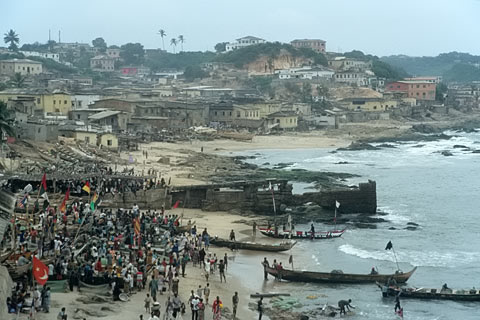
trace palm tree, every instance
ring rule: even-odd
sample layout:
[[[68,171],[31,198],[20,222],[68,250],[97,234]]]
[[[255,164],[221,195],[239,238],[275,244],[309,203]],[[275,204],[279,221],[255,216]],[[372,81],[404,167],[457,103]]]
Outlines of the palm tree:
[[[13,119],[11,116],[11,112],[7,108],[7,104],[2,101],[0,101],[0,137],[3,137],[4,134],[7,134],[11,136],[15,136],[14,130],[13,127]],[[1,142],[3,140],[0,140],[0,144]]]
[[[176,53],[175,50],[177,44],[177,40],[174,38],[172,38],[170,43],[173,47],[174,54]]]
[[[24,86],[23,85],[25,81],[25,77],[24,77],[19,73],[15,73],[13,77],[10,79],[9,83],[16,88],[20,88]]]
[[[9,49],[15,51],[18,49],[19,37],[13,29],[11,29],[6,33],[4,35],[4,41],[6,44],[9,43]]]
[[[165,52],[164,37],[167,36],[166,32],[162,29],[160,29],[158,33],[161,37],[162,39],[162,43],[163,49]]]
[[[183,48],[183,44],[185,41],[185,39],[183,35],[179,35],[178,38],[178,43],[179,41],[181,45],[181,49],[182,53],[184,51]]]

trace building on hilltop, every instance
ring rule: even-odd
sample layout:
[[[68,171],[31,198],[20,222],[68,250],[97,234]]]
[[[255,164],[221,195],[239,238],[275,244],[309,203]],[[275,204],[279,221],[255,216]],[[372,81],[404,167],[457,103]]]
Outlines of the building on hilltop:
[[[22,75],[34,75],[41,74],[43,71],[42,63],[40,62],[27,59],[12,59],[0,61],[0,74],[9,76],[13,76],[15,73],[19,73]]]
[[[436,97],[436,84],[428,81],[407,81],[403,80],[389,83],[385,85],[385,92],[395,92],[404,94],[404,96],[410,98],[414,98],[418,100],[434,101]]]
[[[107,48],[105,54],[109,57],[117,61],[121,59],[120,55],[121,51],[121,49],[117,48]]]
[[[60,54],[58,53],[50,53],[31,51],[20,51],[23,55],[28,57],[30,56],[35,57],[39,57],[45,59],[50,59],[60,63]]]
[[[113,72],[115,69],[115,59],[110,57],[106,55],[100,55],[94,57],[90,59],[90,66],[93,71],[108,72]]]
[[[275,128],[283,130],[290,130],[294,129],[298,127],[298,116],[295,112],[291,111],[282,111],[269,114],[266,118],[266,122],[265,124],[268,129],[272,129]]]
[[[234,42],[228,43],[226,46],[226,51],[232,51],[241,48],[253,45],[265,43],[267,42],[263,39],[257,37],[251,36],[247,36],[245,37],[239,38]]]
[[[319,53],[325,53],[326,51],[326,41],[318,39],[296,39],[290,42],[290,43],[293,47],[298,48],[308,48],[313,50]]]
[[[343,83],[351,85],[363,86],[367,86],[368,84],[368,77],[369,77],[366,73],[362,72],[350,71],[341,71],[335,73],[333,78],[335,82],[339,83]]]
[[[359,97],[357,98],[349,98],[343,99],[339,101],[340,105],[347,109],[351,111],[378,112],[382,112],[397,108],[398,102],[397,100],[393,100],[381,98],[363,98]]]
[[[340,71],[354,70],[359,71],[364,71],[369,69],[373,66],[372,65],[371,61],[366,61],[348,58],[341,56],[342,57],[337,57],[328,60],[328,64],[332,69]]]
[[[67,92],[59,90],[54,90],[52,91],[44,89],[8,89],[0,92],[0,101],[4,101],[6,103],[10,100],[15,99],[28,98],[26,97],[34,98],[35,104],[35,110],[45,114],[51,113],[56,114],[68,115],[72,108],[71,96]]]

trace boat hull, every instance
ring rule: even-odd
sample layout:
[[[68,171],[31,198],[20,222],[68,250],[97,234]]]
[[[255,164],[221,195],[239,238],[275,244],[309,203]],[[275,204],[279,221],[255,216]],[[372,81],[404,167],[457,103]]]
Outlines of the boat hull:
[[[390,287],[387,292],[389,296],[395,296],[399,294],[401,298],[429,300],[442,300],[465,301],[480,301],[480,290],[471,291],[473,292],[471,294],[469,290],[462,290],[462,294],[457,291],[447,292],[439,290],[433,289],[434,291],[433,293],[431,289],[420,289],[420,290],[412,288],[398,288],[394,289]]]
[[[346,230],[337,230],[329,231],[315,232],[315,234],[312,238],[312,233],[309,231],[297,231],[293,233],[289,231],[279,231],[276,235],[274,229],[262,228],[258,228],[263,235],[274,238],[281,238],[304,239],[314,239],[319,240],[337,238],[341,237]]]
[[[231,241],[229,240],[218,238],[214,238],[210,240],[210,243],[216,246],[223,247],[227,247],[231,249],[239,249],[259,251],[276,252],[289,251],[297,242],[291,242],[271,245],[267,244],[254,243],[248,242]]]
[[[360,284],[365,283],[374,283],[378,282],[383,283],[387,282],[391,278],[395,279],[397,283],[406,283],[416,269],[416,267],[407,273],[385,274],[378,274],[374,275],[366,274],[357,274],[335,273],[300,271],[296,271],[285,269],[281,270],[281,279],[296,282],[305,282],[328,283]],[[276,277],[278,276],[278,270],[269,267],[265,270],[270,274]]]

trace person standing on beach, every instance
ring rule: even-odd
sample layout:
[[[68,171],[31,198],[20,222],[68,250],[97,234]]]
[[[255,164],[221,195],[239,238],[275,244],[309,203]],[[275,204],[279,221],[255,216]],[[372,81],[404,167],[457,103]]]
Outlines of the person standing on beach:
[[[150,312],[150,310],[151,298],[149,294],[148,293],[144,301],[145,303],[145,310],[148,315]]]
[[[267,268],[269,267],[269,263],[266,257],[264,257],[264,259],[262,263],[262,264],[264,268],[264,280],[268,280],[268,275]]]
[[[220,280],[222,283],[222,277],[226,284],[225,269],[225,263],[224,265],[223,260],[220,260],[218,269],[219,267]]]
[[[228,258],[227,253],[225,253],[223,261],[225,266],[225,270],[228,270]]]
[[[257,224],[255,220],[253,223],[252,234],[254,238],[256,235]]]
[[[232,298],[233,310],[232,308],[233,312],[233,319],[237,319],[236,318],[237,309],[239,301],[238,292],[235,292],[234,296]]]
[[[261,320],[262,319],[263,309],[263,297],[261,297],[259,301],[257,303],[257,309],[259,313],[259,318],[257,319]]]
[[[205,303],[207,306],[208,304],[210,292],[210,290],[209,283],[207,283],[205,289],[204,287]]]

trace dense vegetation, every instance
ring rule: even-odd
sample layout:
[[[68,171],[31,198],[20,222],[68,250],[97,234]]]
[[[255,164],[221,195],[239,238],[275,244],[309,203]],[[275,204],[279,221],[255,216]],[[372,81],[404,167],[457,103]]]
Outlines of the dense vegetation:
[[[214,59],[215,53],[207,51],[208,52],[182,52],[175,54],[170,53],[163,51],[157,51],[159,52],[149,53],[145,60],[145,65],[151,69],[152,71],[156,71],[166,69],[178,69],[182,70],[187,68],[189,66],[198,66],[203,63],[210,62]]]
[[[252,62],[263,56],[266,56],[270,58],[275,58],[280,54],[282,49],[287,51],[294,57],[312,58],[314,64],[327,66],[328,62],[324,55],[316,52],[310,49],[305,48],[297,49],[290,45],[277,42],[273,43],[268,43],[253,45],[228,52],[218,55],[215,60],[219,62],[232,63],[237,67],[242,67],[247,64]]]
[[[344,57],[365,61],[372,61],[372,71],[376,76],[381,78],[385,78],[389,80],[397,80],[408,76],[407,72],[403,69],[397,66],[393,66],[390,64],[380,60],[377,56],[372,55],[368,54],[364,54],[362,51],[354,50],[353,51],[344,53]]]
[[[480,81],[480,69],[477,67],[480,62],[480,56],[476,56],[467,53],[451,52],[441,54],[435,57],[411,57],[403,55],[397,55],[385,57],[382,57],[381,60],[397,67],[405,69],[409,73],[418,76],[443,76],[446,80],[451,81],[465,82],[472,81]]]

